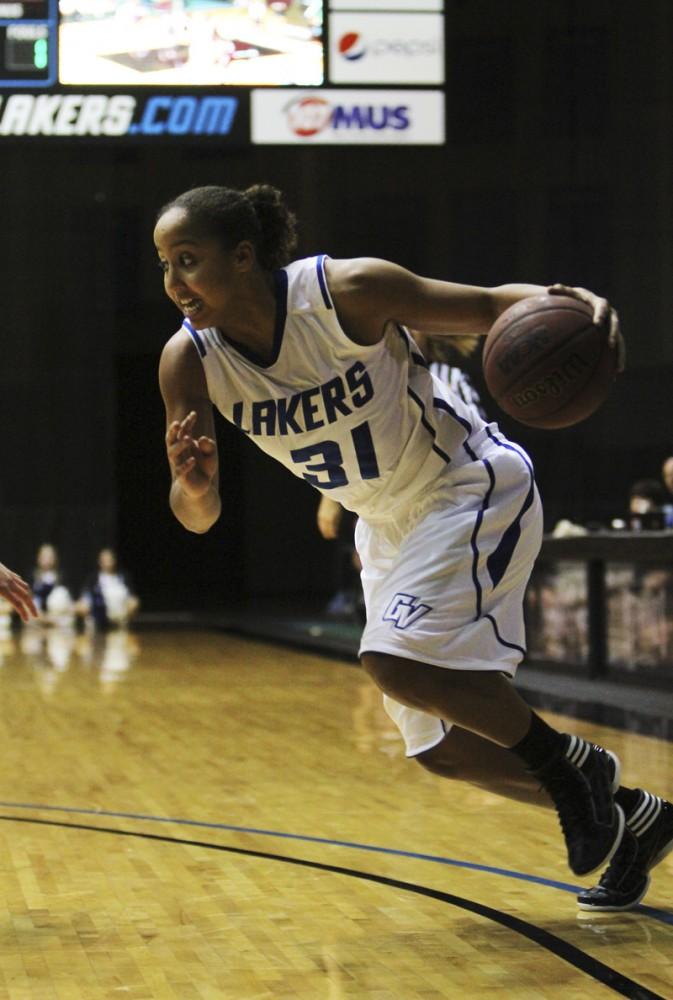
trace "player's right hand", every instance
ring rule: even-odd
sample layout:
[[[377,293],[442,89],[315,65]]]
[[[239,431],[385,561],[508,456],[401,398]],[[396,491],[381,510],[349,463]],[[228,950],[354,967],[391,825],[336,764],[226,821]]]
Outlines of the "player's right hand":
[[[32,617],[38,617],[38,611],[34,603],[32,594],[29,585],[17,574],[0,563],[0,597],[4,598],[18,613],[22,620],[26,622]]]
[[[548,288],[549,294],[566,295],[580,299],[592,308],[594,325],[601,327],[606,322],[608,327],[608,342],[611,348],[616,351],[616,370],[620,373],[624,371],[626,363],[626,345],[620,326],[618,313],[606,300],[585,289],[556,283]]]
[[[205,436],[194,438],[192,433],[196,420],[196,411],[191,411],[183,420],[171,422],[165,436],[168,459],[173,478],[178,481],[184,494],[191,499],[198,499],[207,493],[210,488],[217,469],[217,450],[215,440]]]

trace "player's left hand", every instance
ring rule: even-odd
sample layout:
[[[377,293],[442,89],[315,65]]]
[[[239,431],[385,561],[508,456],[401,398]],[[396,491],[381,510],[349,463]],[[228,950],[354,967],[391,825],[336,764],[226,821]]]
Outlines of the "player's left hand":
[[[596,295],[587,289],[555,283],[547,289],[548,293],[554,295],[564,295],[576,298],[584,302],[592,308],[593,314],[592,320],[595,326],[601,327],[605,323],[608,327],[608,343],[616,352],[616,366],[617,372],[623,372],[625,368],[626,356],[626,348],[624,338],[620,328],[618,313],[609,303],[606,299]]]
[[[169,463],[175,480],[179,482],[182,489],[187,497],[198,500],[209,490],[217,470],[217,447],[214,440],[204,435],[194,438],[192,434],[197,418],[196,412],[192,411],[181,421],[173,421],[169,426],[165,438]]]
[[[343,514],[343,509],[339,503],[328,497],[322,496],[320,502],[317,515],[317,523],[319,531],[322,537],[328,540],[333,540],[338,538],[339,530]]]
[[[29,585],[17,574],[0,563],[0,597],[4,598],[18,613],[22,620],[26,623],[31,617],[38,617],[38,611],[34,603]]]

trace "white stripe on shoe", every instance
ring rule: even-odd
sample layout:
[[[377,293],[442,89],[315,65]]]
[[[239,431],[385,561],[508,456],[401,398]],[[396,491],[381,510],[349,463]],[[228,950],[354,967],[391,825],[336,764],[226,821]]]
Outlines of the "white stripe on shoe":
[[[591,745],[584,740],[571,734],[570,739],[566,752],[566,756],[570,763],[579,768],[583,766],[591,751]]]
[[[632,831],[637,836],[641,836],[649,830],[659,817],[663,804],[661,798],[643,790],[643,800],[627,820],[627,824]]]

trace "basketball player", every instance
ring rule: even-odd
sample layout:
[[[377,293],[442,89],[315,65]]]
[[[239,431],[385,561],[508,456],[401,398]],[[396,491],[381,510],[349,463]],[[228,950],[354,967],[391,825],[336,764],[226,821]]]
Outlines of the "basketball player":
[[[0,597],[4,598],[17,612],[24,622],[28,622],[31,617],[38,617],[38,611],[34,603],[30,587],[20,576],[0,563]]]
[[[428,767],[512,797],[542,798],[539,785],[558,812],[572,872],[583,876],[614,860],[598,887],[583,893],[581,906],[627,909],[646,892],[650,868],[673,846],[673,806],[641,790],[621,787],[619,762],[614,754],[579,737],[554,730],[530,709],[510,681],[524,652],[523,594],[543,534],[541,510],[529,457],[431,375],[406,326],[442,335],[485,334],[499,314],[520,299],[548,290],[535,285],[511,284],[492,288],[469,286],[420,277],[391,262],[373,259],[333,260],[321,255],[287,264],[295,244],[295,221],[279,191],[259,184],[243,192],[211,186],[187,191],[159,211],[154,236],[167,294],[185,318],[162,352],[159,375],[167,417],[166,448],[172,479],[169,502],[176,517],[190,532],[205,533],[220,516],[219,471],[212,405],[291,471],[359,515],[356,534],[367,613],[360,651],[363,666],[379,687],[407,742],[407,751]],[[553,287],[591,304],[596,323],[609,322],[609,342],[624,361],[617,317],[606,301],[585,290]]]

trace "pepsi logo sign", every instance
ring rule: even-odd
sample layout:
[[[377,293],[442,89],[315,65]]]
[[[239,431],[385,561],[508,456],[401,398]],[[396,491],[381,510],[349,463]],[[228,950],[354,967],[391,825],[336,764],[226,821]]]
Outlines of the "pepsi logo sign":
[[[339,38],[338,47],[338,51],[344,58],[350,61],[356,61],[363,58],[366,53],[366,49],[361,36],[358,32],[347,32]]]
[[[334,83],[386,83],[441,84],[445,77],[444,54],[444,26],[442,14],[406,11],[379,13],[353,12],[332,12],[329,16],[329,36],[330,76]]]
[[[341,36],[338,43],[338,51],[342,56],[350,61],[358,60],[369,54],[371,58],[391,56],[410,59],[420,57],[437,55],[442,50],[439,41],[420,38],[382,37],[375,38],[366,46],[364,36],[357,32],[350,31]]]

